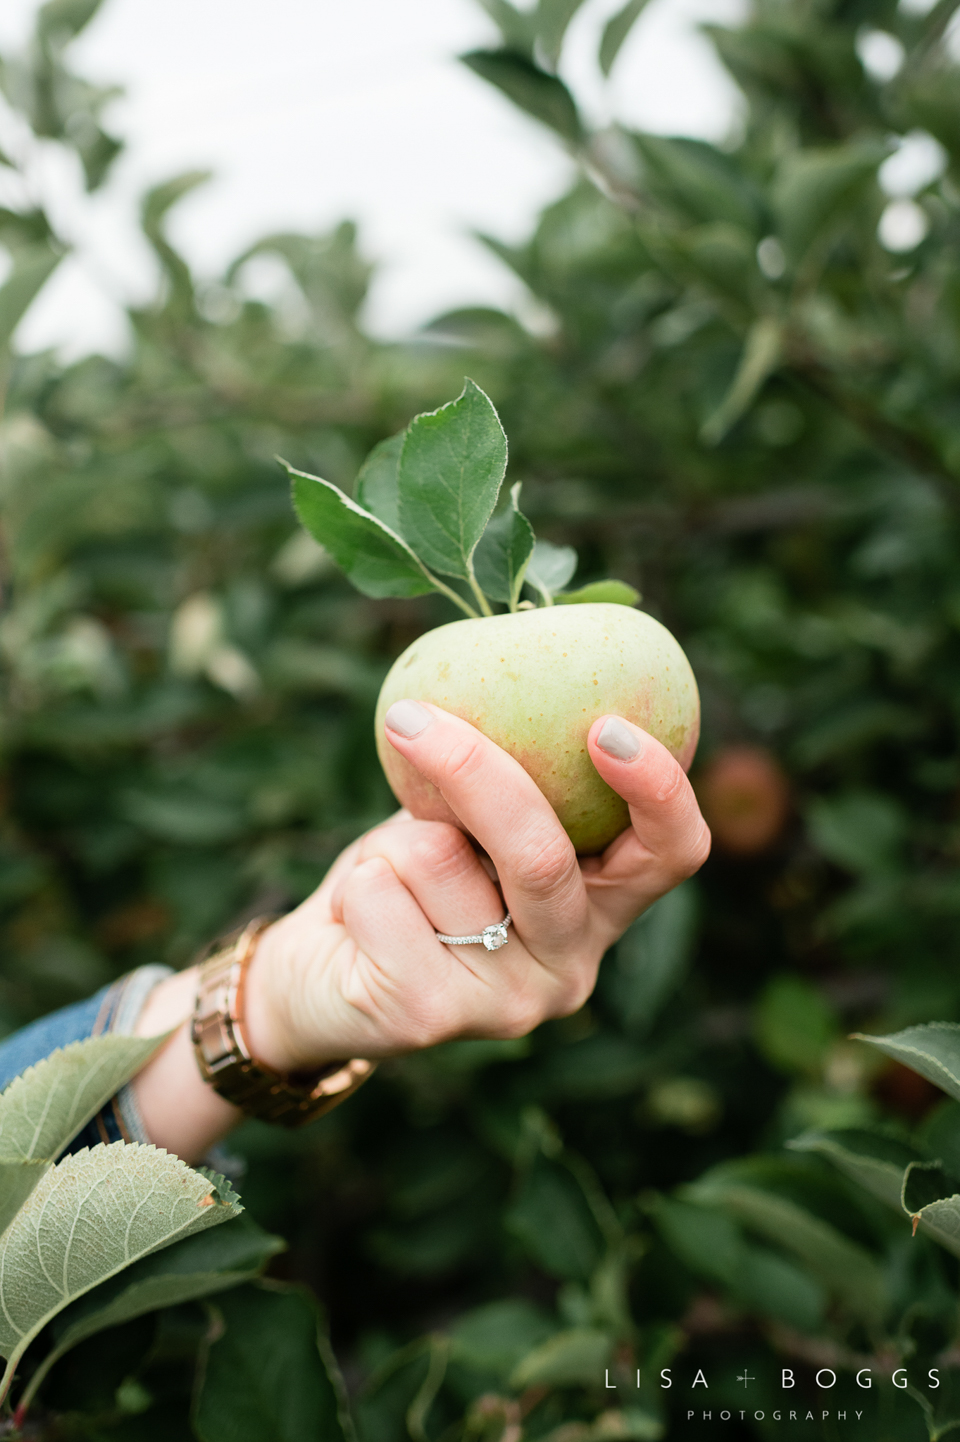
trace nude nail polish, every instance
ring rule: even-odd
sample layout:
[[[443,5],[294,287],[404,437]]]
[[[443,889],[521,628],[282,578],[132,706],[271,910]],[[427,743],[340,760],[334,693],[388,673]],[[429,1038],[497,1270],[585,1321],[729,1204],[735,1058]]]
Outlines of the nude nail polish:
[[[641,752],[641,744],[635,734],[623,721],[616,717],[607,717],[597,738],[597,745],[608,755],[618,760],[627,761],[635,759]]]
[[[385,726],[405,739],[413,739],[422,733],[433,719],[431,713],[414,700],[403,699],[392,704],[385,715]]]

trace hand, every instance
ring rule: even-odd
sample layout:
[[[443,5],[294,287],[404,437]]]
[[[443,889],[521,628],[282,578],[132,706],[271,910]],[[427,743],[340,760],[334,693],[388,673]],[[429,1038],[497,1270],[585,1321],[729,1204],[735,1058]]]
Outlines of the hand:
[[[710,838],[687,778],[666,749],[650,735],[618,717],[601,718],[589,729],[589,754],[601,775],[629,804],[632,825],[599,857],[578,859],[552,808],[521,766],[470,724],[434,706],[403,700],[387,712],[389,741],[438,788],[461,825],[419,821],[402,812],[344,851],[316,893],[264,933],[249,971],[246,1028],[252,1054],[279,1071],[311,1068],[353,1055],[380,1059],[457,1038],[522,1037],[544,1020],[577,1011],[593,990],[601,957],[614,940],[652,902],[697,870],[709,852]],[[459,935],[479,932],[506,910],[513,916],[507,947],[489,954],[480,946],[450,946],[437,941],[435,931]]]

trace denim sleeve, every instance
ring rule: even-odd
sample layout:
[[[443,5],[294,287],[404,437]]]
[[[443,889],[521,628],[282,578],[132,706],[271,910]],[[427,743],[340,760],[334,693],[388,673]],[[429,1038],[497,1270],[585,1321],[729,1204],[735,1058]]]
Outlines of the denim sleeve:
[[[76,1041],[108,1033],[131,1034],[143,1004],[153,987],[172,971],[167,966],[145,966],[121,978],[84,1001],[68,1006],[19,1030],[0,1042],[0,1090],[4,1090],[18,1075],[56,1050]],[[147,1140],[131,1089],[125,1086],[73,1140],[64,1151],[71,1152],[103,1142]]]

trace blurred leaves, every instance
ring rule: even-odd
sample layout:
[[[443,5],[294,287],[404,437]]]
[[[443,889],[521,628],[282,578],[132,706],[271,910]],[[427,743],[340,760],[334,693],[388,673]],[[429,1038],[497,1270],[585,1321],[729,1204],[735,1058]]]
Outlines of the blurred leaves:
[[[779,1366],[905,1363],[919,1375],[957,1348],[954,1183],[960,1152],[950,1036],[960,1014],[957,976],[960,616],[958,517],[960,333],[960,77],[945,4],[923,17],[881,0],[850,6],[757,0],[739,21],[705,31],[745,98],[735,132],[717,143],[611,126],[595,132],[562,53],[578,5],[484,0],[498,35],[466,62],[573,154],[583,171],[522,240],[483,239],[526,292],[517,314],[464,306],[405,342],[372,341],[361,324],[372,266],[350,222],[318,235],[266,235],[214,276],[197,277],[171,243],[173,205],[188,202],[200,173],[172,179],[144,200],[143,221],[164,273],[156,293],[129,313],[130,347],[121,358],[8,355],[0,446],[4,612],[0,624],[4,775],[0,796],[0,1024],[10,1029],[144,961],[184,962],[234,920],[302,900],[344,845],[391,809],[370,735],[379,677],[414,636],[456,614],[411,560],[397,472],[405,428],[474,379],[510,434],[509,469],[476,481],[488,516],[502,477],[509,489],[473,559],[480,580],[508,605],[521,575],[541,600],[643,602],[683,641],[703,692],[703,782],[733,756],[763,758],[749,793],[770,822],[750,845],[732,841],[743,796],[720,798],[716,850],[698,878],[661,897],[610,951],[589,1004],[520,1041],[463,1040],[385,1065],[349,1106],[295,1137],[246,1126],[235,1138],[251,1213],[291,1240],[282,1267],[328,1299],[364,1442],[550,1437],[585,1442],[670,1435],[683,1424],[688,1391],[648,1385],[682,1348],[685,1368],[775,1375]],[[339,1435],[337,1375],[304,1294],[238,1283],[203,1310],[191,1301],[80,1342],[44,1379],[35,1404],[103,1436]],[[3,63],[2,90],[26,126],[105,177],[113,144],[100,125],[109,92],[69,76],[70,40],[93,5],[46,6],[29,47]],[[8,338],[67,245],[50,224],[30,150],[4,131],[6,289],[0,291],[0,332]],[[946,170],[897,183],[927,229],[911,250],[888,251],[877,232],[890,181],[882,162],[920,129],[945,147]],[[361,598],[339,576],[355,524],[384,538],[383,568]],[[869,1435],[910,1436],[916,1402],[879,1386],[861,1397]],[[334,519],[298,534],[278,452]],[[879,79],[861,60],[867,31],[903,46],[898,72]],[[642,4],[607,17],[598,62],[609,73]],[[463,581],[476,527],[442,561]],[[125,1346],[134,1352],[105,1395],[92,1390]],[[637,1406],[608,1405],[624,1392],[640,1366]],[[24,1366],[40,1365],[57,1339],[43,1336]]]
[[[558,77],[541,69],[526,55],[510,49],[473,51],[461,57],[465,64],[480,77],[497,87],[522,110],[551,129],[572,145],[584,139],[585,131],[574,100],[566,86]]]
[[[329,1350],[322,1337],[320,1319],[314,1301],[300,1289],[250,1285],[232,1291],[214,1303],[215,1331],[208,1347],[194,1413],[197,1436],[204,1442],[251,1442],[268,1435],[280,1442],[340,1442],[347,1436],[342,1418],[339,1380],[332,1372]]]

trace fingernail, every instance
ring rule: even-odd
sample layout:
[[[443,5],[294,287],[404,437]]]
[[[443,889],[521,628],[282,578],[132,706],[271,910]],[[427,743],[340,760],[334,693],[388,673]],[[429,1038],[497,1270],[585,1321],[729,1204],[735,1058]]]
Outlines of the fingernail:
[[[431,713],[414,700],[404,699],[391,704],[385,716],[385,726],[406,739],[411,739],[419,735],[430,723],[432,719]]]
[[[608,717],[597,737],[597,745],[610,756],[625,761],[636,759],[641,750],[641,744],[631,729],[622,721],[615,717]]]

